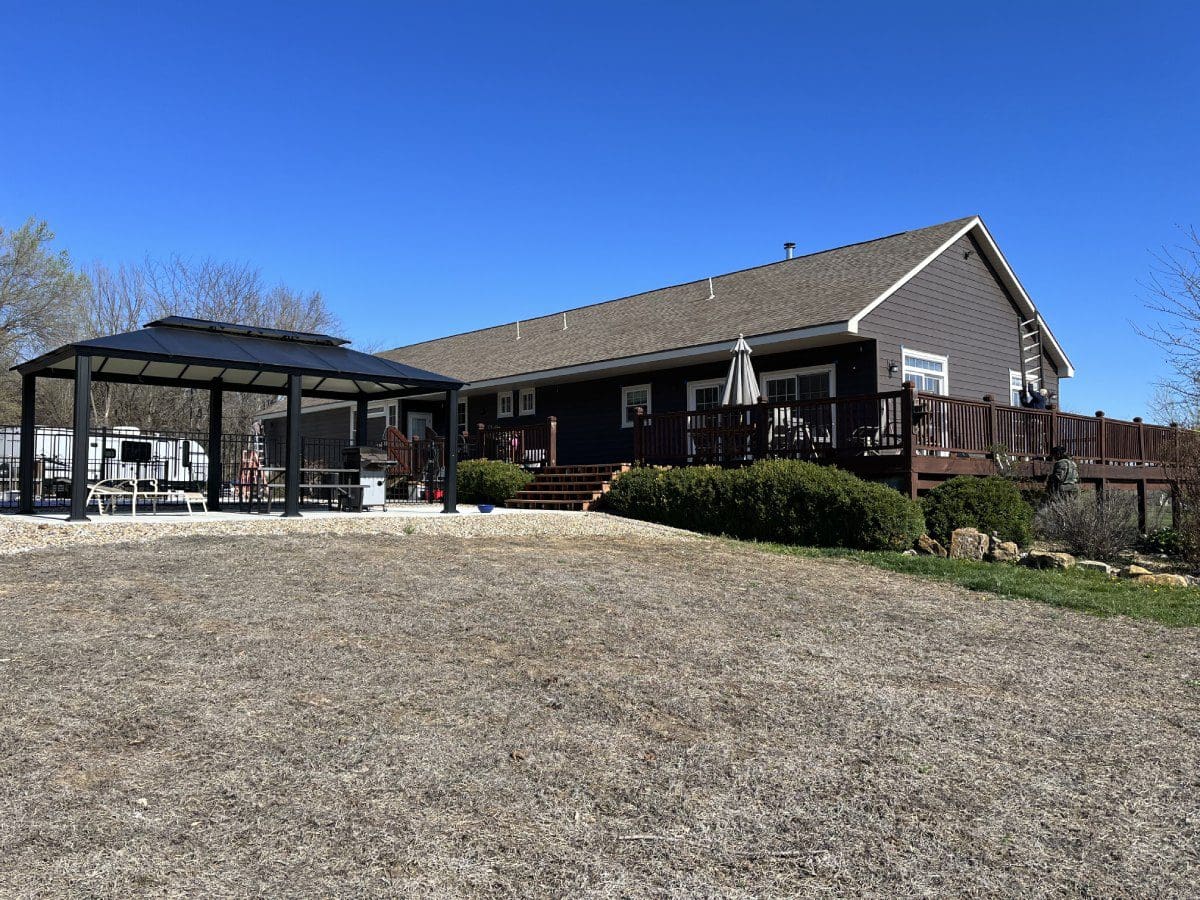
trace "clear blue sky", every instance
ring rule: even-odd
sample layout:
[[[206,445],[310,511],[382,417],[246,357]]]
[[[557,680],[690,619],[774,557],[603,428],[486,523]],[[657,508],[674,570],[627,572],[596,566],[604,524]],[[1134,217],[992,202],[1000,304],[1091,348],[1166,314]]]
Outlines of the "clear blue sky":
[[[1153,248],[1175,241],[1177,223],[1198,223],[1198,44],[1200,16],[1194,4],[1070,3],[523,3],[496,3],[5,4],[0,31],[0,222],[11,226],[32,215],[48,219],[77,260],[116,262],[171,252],[252,261],[272,280],[323,292],[353,340],[385,347],[538,314],[770,261],[789,239],[804,253],[978,212],[1078,366],[1063,392],[1067,407],[1129,417],[1145,410],[1162,369],[1157,349],[1132,333]]]

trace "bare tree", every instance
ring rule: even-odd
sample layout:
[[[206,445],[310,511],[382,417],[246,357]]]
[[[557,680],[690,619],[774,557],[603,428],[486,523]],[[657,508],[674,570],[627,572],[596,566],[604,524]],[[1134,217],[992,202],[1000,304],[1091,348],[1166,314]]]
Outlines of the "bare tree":
[[[193,261],[179,256],[111,267],[97,262],[87,273],[75,270],[67,253],[50,249],[55,236],[45,223],[31,219],[15,231],[0,229],[0,424],[15,422],[20,410],[19,379],[8,371],[10,366],[66,342],[137,329],[152,319],[174,315],[300,331],[333,332],[341,327],[318,292],[298,292],[282,284],[267,286],[260,271],[249,264],[208,259]],[[207,426],[208,391],[96,382],[92,391],[93,415],[97,426],[133,425],[152,430],[202,430]],[[69,425],[72,401],[68,384],[44,379],[39,386],[39,425]],[[274,398],[253,394],[229,393],[224,404],[224,428],[231,432],[248,432],[255,416]]]
[[[114,269],[98,264],[91,269],[93,287],[80,326],[89,337],[134,329],[157,317],[176,315],[299,331],[331,331],[340,327],[318,292],[300,293],[283,285],[265,286],[260,271],[246,264],[205,259],[196,263],[177,256],[164,261],[148,259],[139,265],[123,265]],[[96,422],[101,425],[130,425],[159,430],[200,430],[207,427],[208,391],[115,384],[97,384],[92,388]],[[273,398],[255,394],[228,393],[224,405],[224,429],[236,433],[249,431],[254,418]]]
[[[1194,227],[1180,229],[1185,240],[1175,248],[1165,248],[1154,255],[1155,264],[1145,286],[1151,295],[1146,305],[1160,316],[1160,320],[1152,325],[1138,328],[1139,333],[1158,344],[1166,353],[1174,375],[1162,384],[1158,404],[1162,413],[1174,420],[1200,427],[1200,235]]]
[[[70,335],[72,325],[85,303],[89,286],[86,277],[75,271],[66,250],[55,252],[50,248],[55,236],[46,223],[31,218],[16,230],[0,229],[0,422],[13,421],[18,417],[20,405],[19,379],[8,369],[13,365],[53,347]]]

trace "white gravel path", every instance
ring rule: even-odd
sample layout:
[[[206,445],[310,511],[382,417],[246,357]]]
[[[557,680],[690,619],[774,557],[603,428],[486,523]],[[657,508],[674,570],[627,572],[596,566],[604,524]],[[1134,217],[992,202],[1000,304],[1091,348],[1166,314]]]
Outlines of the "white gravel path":
[[[176,515],[144,516],[135,521],[125,517],[95,517],[88,523],[68,524],[60,519],[0,515],[0,555],[95,544],[142,543],[159,539],[197,535],[328,534],[443,534],[464,537],[545,537],[602,536],[617,537],[649,535],[687,540],[704,540],[696,535],[668,527],[594,512],[556,512],[501,510],[483,516],[472,509],[459,515],[442,515],[434,508],[404,508],[383,513],[310,513],[298,519],[284,519],[280,517],[213,514],[189,518]]]

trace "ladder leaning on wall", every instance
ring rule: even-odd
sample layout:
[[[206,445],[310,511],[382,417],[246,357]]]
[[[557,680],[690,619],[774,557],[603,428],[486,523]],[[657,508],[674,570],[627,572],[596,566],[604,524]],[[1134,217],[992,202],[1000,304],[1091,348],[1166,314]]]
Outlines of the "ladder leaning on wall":
[[[1038,388],[1045,388],[1043,364],[1044,356],[1042,346],[1042,323],[1039,315],[1035,314],[1032,318],[1021,322],[1019,327],[1021,347],[1023,389],[1032,383]]]

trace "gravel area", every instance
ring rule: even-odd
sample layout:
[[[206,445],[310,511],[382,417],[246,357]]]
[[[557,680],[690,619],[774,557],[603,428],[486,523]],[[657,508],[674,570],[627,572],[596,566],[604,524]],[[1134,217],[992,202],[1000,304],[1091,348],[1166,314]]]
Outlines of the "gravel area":
[[[1200,876],[1200,650],[1195,631],[1080,615],[927,583],[846,562],[793,558],[593,515],[435,520],[337,520],[107,544],[84,541],[0,558],[0,897],[395,897],[1194,896]]]
[[[276,515],[227,517],[209,515],[190,518],[179,515],[144,516],[135,521],[126,516],[101,518],[93,515],[91,523],[67,524],[60,520],[38,522],[29,518],[0,515],[0,556],[42,549],[71,547],[86,544],[111,544],[193,536],[236,535],[375,535],[404,534],[525,537],[618,536],[652,535],[664,538],[699,539],[694,534],[665,526],[596,513],[501,510],[491,514],[441,515],[434,507],[405,512],[309,514],[297,519],[286,520]]]

